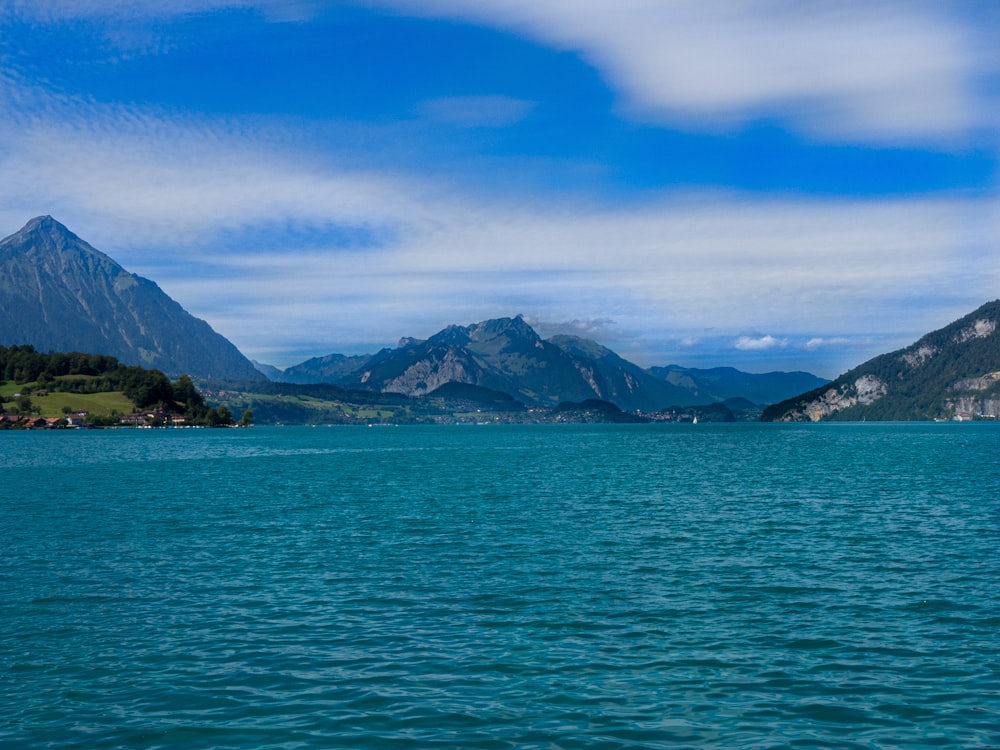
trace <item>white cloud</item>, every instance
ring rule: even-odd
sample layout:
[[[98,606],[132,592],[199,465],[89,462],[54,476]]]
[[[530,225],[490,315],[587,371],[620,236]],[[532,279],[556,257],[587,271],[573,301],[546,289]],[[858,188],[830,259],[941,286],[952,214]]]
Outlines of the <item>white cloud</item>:
[[[742,336],[737,339],[733,345],[737,350],[746,351],[765,351],[780,348],[786,348],[788,344],[787,339],[779,339],[769,335],[758,337]]]
[[[317,0],[0,0],[0,9],[6,17],[18,17],[41,22],[52,22],[70,19],[91,18],[131,21],[197,14],[227,9],[242,8],[254,9],[276,20],[296,20],[309,17],[317,7]]]
[[[638,118],[682,125],[731,128],[758,117],[779,118],[814,136],[868,140],[949,139],[990,124],[977,98],[984,65],[992,76],[997,74],[992,35],[961,18],[954,4],[885,0],[881,2],[803,2],[724,0],[709,3],[702,0],[530,0],[371,0],[367,3],[414,14],[457,18],[511,30],[559,48],[576,51],[598,69],[623,99],[627,111]]]
[[[164,287],[248,349],[263,337],[280,337],[283,330],[311,330],[319,355],[358,341],[394,341],[401,335],[424,337],[450,323],[525,313],[535,320],[576,320],[576,331],[619,351],[632,339],[693,339],[710,327],[719,335],[737,326],[781,332],[736,340],[737,350],[754,353],[788,346],[789,336],[818,338],[818,329],[832,347],[839,334],[899,333],[903,342],[969,311],[934,296],[942,279],[968,296],[968,309],[996,294],[989,279],[1000,277],[1000,259],[977,265],[964,264],[961,243],[968,239],[956,225],[971,213],[986,217],[987,210],[960,202],[927,200],[918,204],[763,200],[727,195],[705,196],[690,202],[663,201],[626,211],[587,209],[542,212],[509,206],[482,206],[455,196],[430,208],[434,223],[403,214],[399,219],[414,231],[375,251],[280,247],[248,257],[221,254],[210,260],[230,267],[226,286],[179,268],[164,269]],[[612,316],[615,325],[582,317],[597,312]],[[192,263],[205,256],[192,249]]]
[[[107,106],[53,97],[23,86],[10,77],[0,79],[0,109],[7,105],[9,116],[0,119],[0,166],[9,176],[0,211],[0,220],[23,222],[25,214],[50,213],[84,229],[94,227],[93,239],[103,241],[127,235],[136,244],[151,244],[168,237],[176,248],[204,242],[207,233],[223,233],[270,226],[351,227],[376,237],[393,235],[402,217],[421,218],[419,192],[405,178],[368,171],[331,168],[318,163],[307,147],[300,151],[304,140],[299,134],[265,133],[220,119],[182,118],[134,108]]]
[[[525,320],[544,338],[559,334],[568,335],[599,341],[617,338],[621,333],[616,322],[609,318],[575,319],[566,321],[552,321],[535,318],[529,315],[525,315]]]
[[[132,57],[162,54],[172,49],[177,42],[161,21],[180,17],[187,18],[228,11],[246,11],[254,13],[271,23],[298,23],[312,20],[321,7],[322,0],[0,0],[0,26],[6,21],[17,20],[35,24],[87,23],[90,42],[97,42],[106,53],[107,61],[114,62]]]
[[[740,331],[772,331],[770,338],[748,337],[743,352],[805,336],[816,339],[876,332],[902,336],[901,345],[993,298],[1000,271],[998,206],[991,199],[935,197],[888,200],[773,198],[727,192],[671,193],[626,207],[551,201],[544,205],[492,202],[402,174],[339,168],[329,158],[317,159],[298,133],[260,132],[224,120],[183,118],[54,98],[25,87],[9,77],[0,80],[0,235],[15,231],[34,215],[49,213],[131,270],[154,279],[171,295],[250,354],[312,347],[314,355],[355,348],[365,342],[392,342],[402,335],[428,336],[447,324],[522,313],[543,321],[574,321],[607,347],[641,357],[629,342],[698,339],[707,330],[729,342]],[[340,227],[357,228],[372,241],[345,244],[332,239]],[[259,238],[251,253],[240,243],[249,234]],[[302,244],[286,227],[316,236]],[[664,361],[666,355],[646,350],[647,362]]]
[[[803,348],[809,351],[830,347],[843,347],[857,344],[858,342],[853,339],[846,337],[812,337],[803,344]]]
[[[461,127],[508,127],[526,118],[533,106],[531,102],[499,95],[482,95],[480,96],[445,97],[428,100],[421,107],[421,114],[432,120]]]
[[[617,0],[491,0],[354,0],[358,5],[417,16],[457,19],[500,28],[579,55],[597,69],[618,95],[622,111],[637,119],[681,127],[731,130],[758,119],[778,120],[811,137],[869,142],[964,142],[972,131],[995,128],[996,82],[1000,70],[994,31],[998,16],[988,5],[940,0],[881,0],[877,2],[809,0],[790,4],[784,0]],[[253,11],[272,21],[304,21],[323,11],[325,3],[315,0],[0,0],[0,14],[45,22],[83,17],[108,24],[107,37],[151,53],[161,45],[149,20],[239,8]],[[427,103],[427,111],[461,124],[492,125],[514,122],[526,113],[525,102],[485,96],[480,101],[445,98]]]

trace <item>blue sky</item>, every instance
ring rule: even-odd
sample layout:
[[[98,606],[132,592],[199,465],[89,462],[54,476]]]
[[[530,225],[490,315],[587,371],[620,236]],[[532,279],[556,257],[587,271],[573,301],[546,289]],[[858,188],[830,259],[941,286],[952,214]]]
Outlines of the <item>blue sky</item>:
[[[574,333],[592,338],[642,365],[732,366],[751,371],[804,369],[831,377],[881,352],[899,348],[1000,295],[1000,4],[972,1],[826,2],[651,0],[371,0],[366,2],[294,0],[0,0],[0,235],[11,234],[35,215],[51,214],[133,272],[147,277],[255,359],[284,366],[330,352],[369,353],[404,336],[426,337],[447,325],[521,313],[543,334]]]

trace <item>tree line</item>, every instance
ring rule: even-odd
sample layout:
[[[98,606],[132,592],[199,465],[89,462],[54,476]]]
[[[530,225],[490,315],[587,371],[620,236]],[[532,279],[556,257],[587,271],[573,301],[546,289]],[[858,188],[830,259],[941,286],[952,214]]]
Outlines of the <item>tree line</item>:
[[[136,409],[161,409],[183,414],[190,423],[212,426],[222,426],[234,423],[233,415],[225,406],[211,407],[206,404],[189,376],[185,375],[173,382],[159,370],[125,365],[112,356],[77,352],[39,352],[29,345],[0,346],[0,381],[8,381],[31,386],[22,390],[22,396],[28,396],[34,391],[82,393],[98,393],[119,391],[132,401]],[[246,425],[253,417],[245,413],[241,421]]]

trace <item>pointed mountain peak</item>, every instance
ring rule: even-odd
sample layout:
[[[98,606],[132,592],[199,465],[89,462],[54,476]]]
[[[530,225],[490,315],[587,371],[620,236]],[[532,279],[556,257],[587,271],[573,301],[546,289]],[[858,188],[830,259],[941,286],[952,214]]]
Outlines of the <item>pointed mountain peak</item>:
[[[42,216],[34,217],[28,221],[22,231],[31,231],[46,226],[54,224],[58,224],[51,215],[44,215]]]
[[[59,222],[49,215],[32,218],[17,234],[19,235],[32,234],[44,234],[52,236],[60,236],[67,237],[79,240],[79,238],[74,234],[64,225]]]
[[[4,251],[8,254],[29,256],[38,259],[60,256],[64,258],[95,257],[112,269],[119,273],[124,271],[117,262],[92,246],[51,216],[47,215],[32,218],[21,230],[0,242],[0,252]]]
[[[483,341],[502,336],[527,339],[533,342],[540,339],[534,330],[524,319],[521,314],[513,318],[508,317],[486,320],[468,327],[469,336],[475,341]]]
[[[170,374],[188,373],[194,376],[251,380],[263,378],[233,345],[203,321],[193,317],[152,282],[131,273],[48,215],[31,219],[19,232],[0,241],[0,307],[6,314],[0,316],[0,342],[30,344],[43,351],[80,351],[114,356],[124,363],[158,368]]]
[[[533,344],[541,339],[534,330],[524,321],[523,316],[519,315],[513,318],[508,317],[485,320],[465,326],[452,324],[443,329],[427,340],[435,344],[464,345],[487,342],[495,339],[520,340],[525,340]]]

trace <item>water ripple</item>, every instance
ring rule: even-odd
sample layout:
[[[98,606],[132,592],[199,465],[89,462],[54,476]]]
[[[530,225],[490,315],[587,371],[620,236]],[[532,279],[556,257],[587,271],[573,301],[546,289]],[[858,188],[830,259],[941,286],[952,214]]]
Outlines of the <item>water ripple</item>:
[[[999,591],[1000,431],[993,425],[732,426],[343,430],[269,429],[1,437],[10,487],[32,488],[0,504],[0,746],[115,748],[632,748],[987,747],[1000,745],[1000,598]]]

